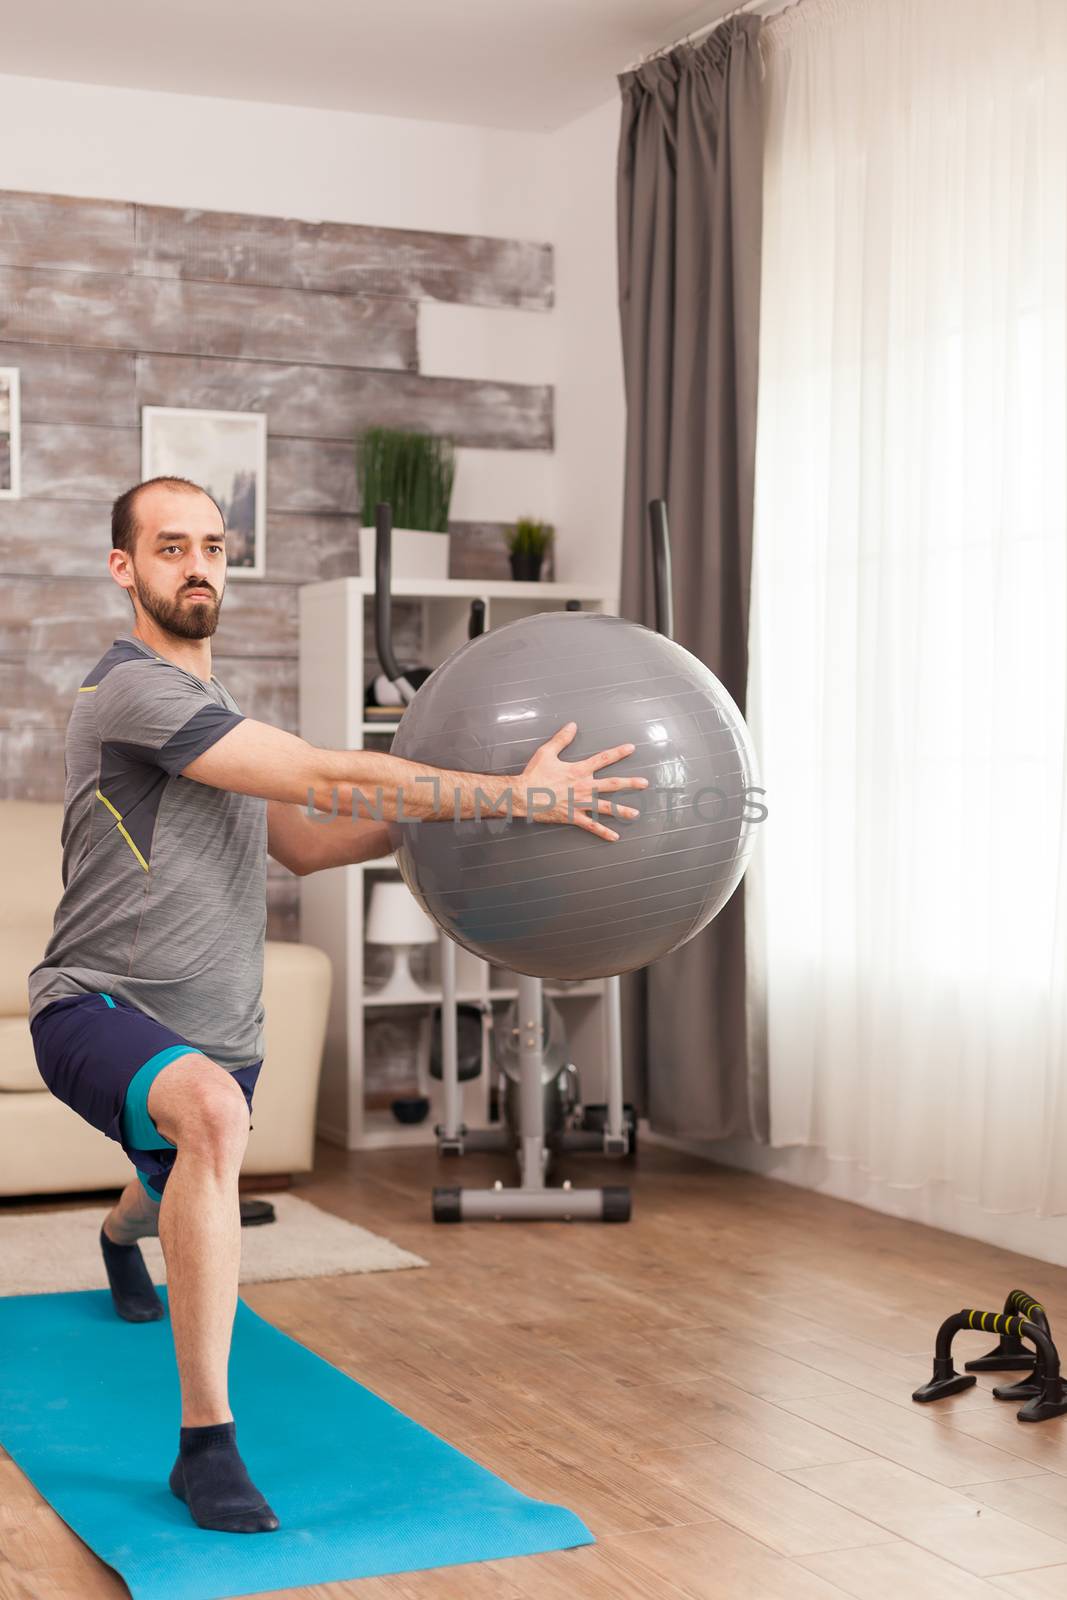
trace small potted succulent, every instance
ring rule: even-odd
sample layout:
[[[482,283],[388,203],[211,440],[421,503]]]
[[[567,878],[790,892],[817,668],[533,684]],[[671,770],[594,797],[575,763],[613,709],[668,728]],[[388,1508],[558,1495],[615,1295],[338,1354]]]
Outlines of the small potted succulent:
[[[551,524],[530,518],[520,518],[506,536],[512,574],[514,581],[540,581],[543,559],[553,544],[554,530]]]
[[[452,439],[432,435],[377,427],[369,429],[356,441],[356,466],[362,505],[361,570],[365,574],[374,572],[376,506],[387,501],[392,509],[392,570],[395,577],[447,578],[449,566],[449,509],[455,473],[455,454]]]

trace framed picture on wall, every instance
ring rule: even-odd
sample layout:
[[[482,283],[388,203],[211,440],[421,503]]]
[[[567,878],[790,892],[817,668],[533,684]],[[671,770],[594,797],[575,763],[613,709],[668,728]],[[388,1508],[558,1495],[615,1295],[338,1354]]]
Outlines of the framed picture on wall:
[[[20,373],[17,367],[0,367],[0,498],[19,498],[21,493],[20,472]]]
[[[142,480],[171,473],[187,478],[208,490],[223,511],[227,534],[228,577],[262,577],[265,572],[266,486],[266,415],[261,413],[146,406],[142,407]]]

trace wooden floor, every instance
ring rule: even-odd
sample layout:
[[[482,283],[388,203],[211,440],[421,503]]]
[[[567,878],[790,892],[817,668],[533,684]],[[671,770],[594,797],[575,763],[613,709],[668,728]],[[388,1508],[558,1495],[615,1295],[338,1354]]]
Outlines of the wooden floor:
[[[246,1286],[241,1294],[257,1312],[528,1494],[567,1505],[584,1518],[598,1542],[570,1551],[283,1592],[307,1600],[825,1600],[964,1600],[1067,1597],[1067,1418],[1029,1427],[988,1393],[994,1379],[952,1400],[920,1409],[909,1393],[929,1376],[935,1325],[963,1305],[994,1306],[1016,1285],[1041,1298],[1067,1344],[1067,1272],[646,1145],[642,1152],[630,1225],[490,1224],[435,1227],[428,1220],[431,1183],[458,1181],[458,1168],[422,1151],[349,1155],[323,1145],[316,1173],[295,1192],[426,1257],[430,1269]],[[82,1545],[0,1450],[0,1595],[5,1600],[93,1600],[126,1595],[125,1586]],[[574,1160],[576,1182],[620,1181],[620,1168]],[[462,1181],[476,1184],[501,1171],[486,1158],[467,1158]],[[957,1362],[989,1345],[988,1336],[960,1337]]]

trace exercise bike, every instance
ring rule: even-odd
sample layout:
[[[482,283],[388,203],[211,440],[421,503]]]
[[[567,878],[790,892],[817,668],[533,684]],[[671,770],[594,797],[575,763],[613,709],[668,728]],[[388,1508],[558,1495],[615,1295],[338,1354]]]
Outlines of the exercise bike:
[[[599,1105],[582,1105],[579,1070],[568,1058],[563,1020],[540,979],[517,973],[518,997],[492,1025],[492,1061],[499,1080],[497,1101],[502,1127],[469,1129],[461,1118],[461,1083],[475,1076],[473,1050],[465,1049],[462,1069],[460,1062],[455,943],[443,930],[439,931],[441,983],[440,1029],[431,1052],[430,1073],[442,1082],[443,1119],[435,1128],[439,1155],[454,1159],[474,1150],[510,1154],[518,1165],[519,1183],[507,1187],[498,1179],[489,1190],[438,1186],[433,1191],[432,1219],[441,1223],[471,1220],[570,1220],[629,1221],[632,1212],[629,1186],[575,1188],[569,1179],[554,1187],[548,1183],[554,1156],[589,1150],[628,1161],[636,1158],[637,1122],[634,1107],[623,1100],[620,977],[605,978],[606,1056],[606,1101]],[[375,611],[377,653],[384,677],[392,686],[400,709],[412,702],[418,689],[400,668],[392,648],[391,589],[391,506],[383,501],[376,508]],[[673,637],[669,541],[664,501],[653,501],[649,507],[654,559],[656,626],[666,637]],[[484,631],[484,603],[473,601],[467,637],[474,638]]]

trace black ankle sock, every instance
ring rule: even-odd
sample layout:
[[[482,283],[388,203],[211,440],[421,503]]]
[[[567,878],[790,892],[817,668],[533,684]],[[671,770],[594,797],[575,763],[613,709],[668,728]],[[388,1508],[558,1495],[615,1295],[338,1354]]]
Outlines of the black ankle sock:
[[[116,1310],[123,1319],[135,1322],[158,1320],[164,1316],[164,1306],[153,1285],[137,1243],[126,1245],[117,1244],[108,1238],[102,1225],[100,1238],[105,1265]]]
[[[251,1481],[236,1445],[235,1420],[199,1427],[181,1427],[179,1456],[170,1475],[169,1484],[173,1494],[186,1502],[195,1522],[201,1527],[232,1532],[272,1531],[279,1526],[278,1518]]]

